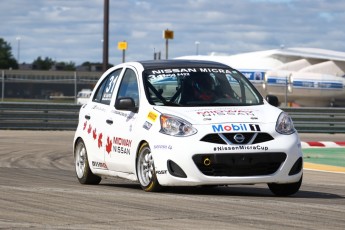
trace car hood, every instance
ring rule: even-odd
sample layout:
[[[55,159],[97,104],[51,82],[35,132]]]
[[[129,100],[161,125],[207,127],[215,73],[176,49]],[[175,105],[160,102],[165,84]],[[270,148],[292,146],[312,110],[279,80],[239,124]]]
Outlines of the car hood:
[[[184,119],[192,124],[199,125],[205,124],[224,123],[237,123],[239,122],[244,123],[248,122],[253,123],[263,123],[276,122],[277,118],[282,111],[277,108],[267,104],[263,104],[265,105],[239,107],[235,107],[231,106],[227,107],[166,107],[159,106],[155,107],[155,110],[163,114],[167,114],[177,116]]]

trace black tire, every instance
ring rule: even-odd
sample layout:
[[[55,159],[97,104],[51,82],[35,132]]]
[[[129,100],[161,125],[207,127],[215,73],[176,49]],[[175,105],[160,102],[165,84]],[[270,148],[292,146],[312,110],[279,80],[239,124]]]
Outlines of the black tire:
[[[84,143],[82,139],[79,139],[75,147],[74,156],[76,174],[78,179],[81,184],[90,184],[94,185],[99,184],[102,178],[92,173],[90,169],[88,160],[87,151]]]
[[[137,177],[140,184],[143,190],[147,192],[157,192],[162,190],[162,186],[159,183],[157,179],[155,170],[154,163],[148,143],[143,143],[140,147],[137,157],[136,163]]]
[[[301,176],[301,178],[298,182],[286,184],[283,184],[269,183],[268,186],[272,193],[278,196],[289,196],[294,194],[298,192],[302,183],[302,180],[303,176]]]

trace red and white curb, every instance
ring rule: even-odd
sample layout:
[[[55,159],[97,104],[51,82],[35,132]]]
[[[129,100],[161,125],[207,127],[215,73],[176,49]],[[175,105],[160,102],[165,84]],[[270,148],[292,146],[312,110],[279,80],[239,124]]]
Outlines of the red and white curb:
[[[314,141],[310,142],[301,142],[302,149],[303,148],[312,148],[316,147],[335,148],[344,148],[345,146],[345,141],[341,142],[322,141],[321,141]]]

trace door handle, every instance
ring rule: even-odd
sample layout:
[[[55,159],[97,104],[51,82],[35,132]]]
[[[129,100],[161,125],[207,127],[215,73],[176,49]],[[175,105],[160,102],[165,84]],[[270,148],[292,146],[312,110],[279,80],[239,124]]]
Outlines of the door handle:
[[[88,120],[91,118],[90,115],[85,115],[85,118]]]
[[[113,124],[113,120],[107,119],[106,122],[107,124],[112,125]]]

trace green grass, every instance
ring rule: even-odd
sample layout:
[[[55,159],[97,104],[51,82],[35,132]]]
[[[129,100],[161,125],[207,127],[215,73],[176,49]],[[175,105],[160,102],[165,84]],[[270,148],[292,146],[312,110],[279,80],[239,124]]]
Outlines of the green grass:
[[[306,162],[319,164],[323,164],[336,166],[345,167],[345,148],[307,148],[309,149],[304,149],[302,150],[304,157],[304,161]]]

